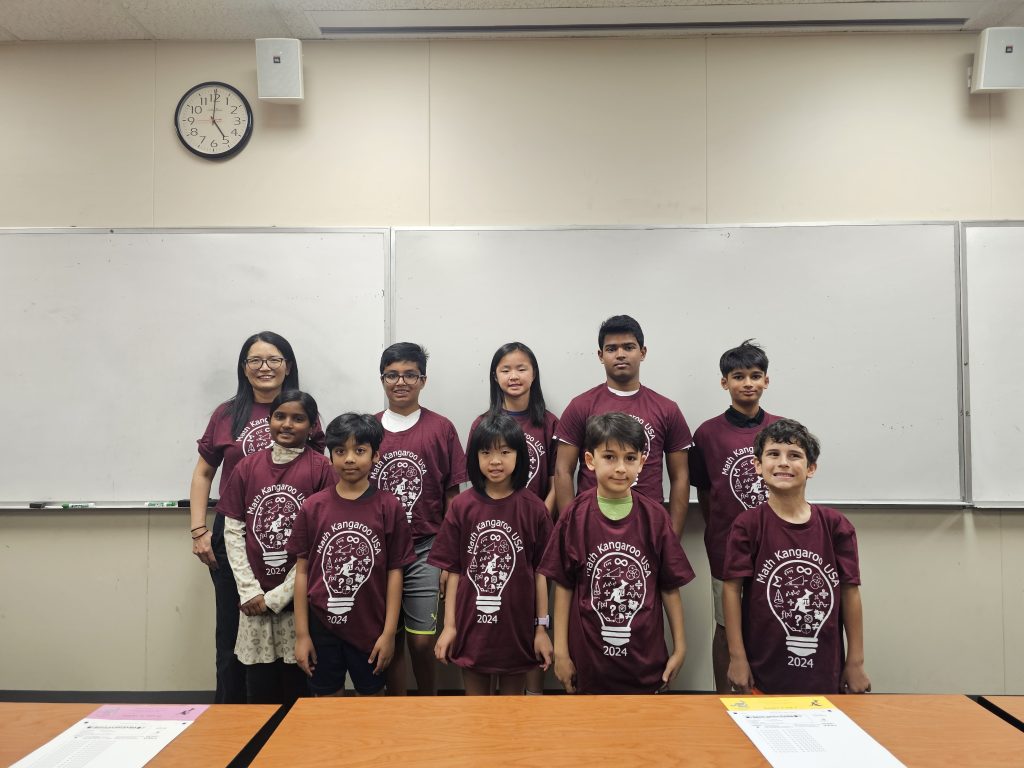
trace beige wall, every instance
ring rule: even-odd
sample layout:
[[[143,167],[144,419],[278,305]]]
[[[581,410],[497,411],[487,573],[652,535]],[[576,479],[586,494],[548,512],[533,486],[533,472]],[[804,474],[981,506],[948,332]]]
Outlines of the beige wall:
[[[307,43],[304,48],[307,102],[297,107],[256,102],[253,46],[247,43],[0,44],[0,92],[6,106],[0,124],[0,227],[68,227],[645,224],[1024,218],[1024,94],[967,95],[966,68],[974,37],[943,35],[372,43]],[[177,511],[95,511],[76,514],[0,511],[0,581],[11,586],[0,606],[5,639],[0,657],[0,689],[190,690],[212,688],[212,589],[189,552],[185,521]],[[1024,512],[919,510],[850,510],[862,549],[868,664],[877,691],[1024,692],[1024,662],[1012,650],[1024,647],[1024,586],[1015,555],[1024,550]],[[193,157],[177,144],[170,117],[186,88],[212,78],[239,86],[254,103],[256,130],[248,149],[227,163],[212,164]],[[708,582],[697,514],[684,541],[701,576],[684,591],[690,653],[677,688],[710,688]],[[182,467],[183,496],[190,467]]]

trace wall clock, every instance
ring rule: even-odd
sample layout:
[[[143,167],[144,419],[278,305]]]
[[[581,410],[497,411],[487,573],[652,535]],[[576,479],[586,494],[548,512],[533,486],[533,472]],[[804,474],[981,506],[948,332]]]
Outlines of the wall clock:
[[[174,115],[175,128],[182,144],[195,155],[207,159],[223,159],[235,155],[245,147],[253,133],[253,119],[250,105],[240,91],[225,83],[212,81],[196,85],[184,94],[177,104]]]

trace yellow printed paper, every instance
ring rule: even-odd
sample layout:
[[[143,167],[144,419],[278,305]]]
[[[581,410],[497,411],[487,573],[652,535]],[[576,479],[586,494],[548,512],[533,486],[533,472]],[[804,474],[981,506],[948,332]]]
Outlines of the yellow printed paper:
[[[729,711],[737,712],[750,711],[805,710],[812,710],[834,708],[833,704],[823,696],[804,696],[800,697],[772,696],[757,695],[748,697],[729,697],[720,699]]]

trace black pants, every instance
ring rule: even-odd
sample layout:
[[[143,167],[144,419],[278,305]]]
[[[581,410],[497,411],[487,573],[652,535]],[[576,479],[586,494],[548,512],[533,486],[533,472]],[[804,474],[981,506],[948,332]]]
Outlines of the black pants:
[[[281,659],[268,663],[246,665],[246,702],[252,704],[282,704],[290,707],[298,698],[308,696],[307,678],[304,672],[295,664],[287,664]]]
[[[212,536],[212,546],[219,568],[210,571],[215,591],[216,607],[216,627],[215,632],[216,654],[216,685],[215,704],[225,703],[236,704],[246,702],[246,679],[245,666],[239,662],[234,652],[239,622],[239,596],[227,556],[224,541],[224,516],[218,513],[215,518]]]

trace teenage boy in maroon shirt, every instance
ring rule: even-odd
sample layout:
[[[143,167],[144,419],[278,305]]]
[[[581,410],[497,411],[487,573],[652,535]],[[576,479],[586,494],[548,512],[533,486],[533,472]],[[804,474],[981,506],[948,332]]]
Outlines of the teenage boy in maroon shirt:
[[[721,387],[729,393],[732,404],[725,412],[706,421],[696,430],[689,458],[690,483],[697,488],[698,501],[705,523],[704,539],[711,571],[715,626],[712,648],[713,672],[718,693],[730,692],[726,676],[729,659],[722,604],[722,577],[727,539],[733,523],[741,511],[763,504],[768,498],[767,486],[754,467],[753,443],[758,432],[779,418],[761,409],[760,400],[769,383],[767,354],[760,347],[746,340],[739,346],[726,351],[720,358]]]
[[[852,525],[840,512],[805,501],[806,481],[815,474],[820,448],[818,441],[798,422],[784,418],[761,430],[754,443],[755,465],[771,491],[767,503],[741,513],[734,524],[727,545],[723,599],[730,660],[727,676],[731,690],[739,693],[802,694],[867,693],[872,687],[864,668],[863,621],[856,536]],[[844,655],[844,630],[848,647]]]
[[[574,398],[564,411],[556,429],[558,444],[554,480],[557,510],[562,513],[574,498],[573,479],[579,466],[577,494],[595,486],[594,473],[580,460],[587,420],[593,416],[610,412],[624,412],[641,424],[645,438],[645,468],[637,479],[636,490],[660,504],[665,500],[662,478],[662,457],[668,469],[670,486],[668,508],[673,530],[681,537],[688,503],[689,481],[687,453],[692,441],[691,433],[677,403],[640,384],[640,366],[646,356],[643,331],[635,319],[627,315],[609,317],[600,327],[598,357],[605,367],[606,382]]]
[[[612,412],[590,418],[584,438],[584,460],[595,475],[597,486],[578,495],[560,516],[538,570],[554,581],[554,672],[568,693],[653,693],[667,688],[682,666],[685,654],[683,609],[679,589],[695,577],[662,505],[631,488],[644,463],[645,433],[639,422],[624,413]],[[669,620],[673,648],[670,655],[665,644],[663,609]]]
[[[436,663],[434,652],[439,594],[443,596],[441,571],[426,561],[449,503],[459,493],[459,484],[467,480],[465,455],[454,426],[447,418],[420,406],[419,397],[427,382],[426,370],[427,354],[419,344],[401,341],[385,349],[380,360],[380,377],[389,408],[375,415],[385,430],[380,449],[380,460],[371,473],[369,482],[397,497],[402,504],[411,527],[416,561],[406,567],[403,584],[401,629],[405,632],[419,695],[436,695]],[[406,667],[404,653],[397,652],[387,671],[387,695],[406,695]]]

